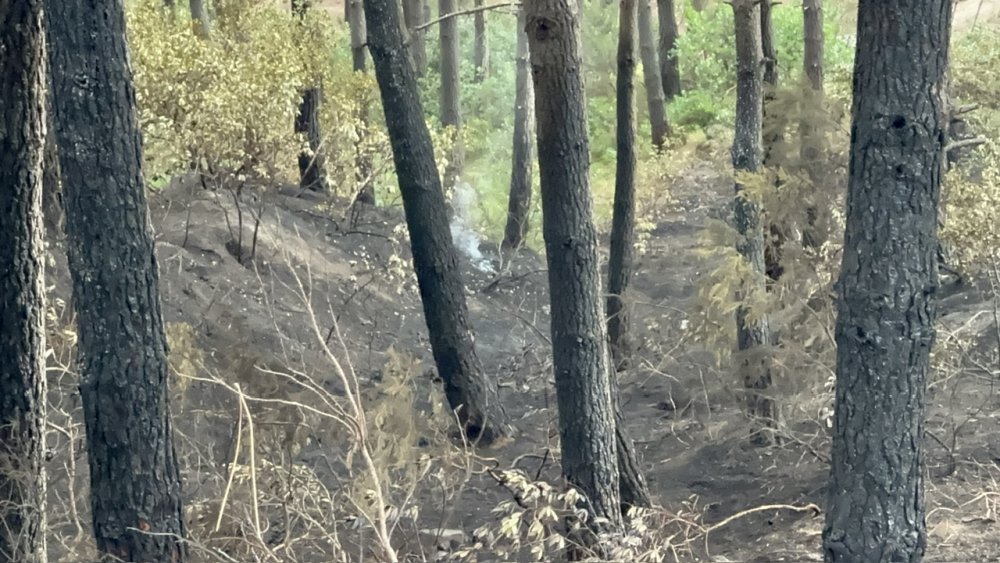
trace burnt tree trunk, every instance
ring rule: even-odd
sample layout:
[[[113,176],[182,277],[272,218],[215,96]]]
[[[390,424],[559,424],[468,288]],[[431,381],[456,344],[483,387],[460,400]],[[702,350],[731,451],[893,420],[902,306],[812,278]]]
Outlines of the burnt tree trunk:
[[[744,192],[744,186],[737,182],[734,219],[739,236],[737,249],[749,266],[751,277],[745,281],[740,296],[741,304],[736,314],[738,349],[737,359],[747,394],[747,413],[756,424],[765,428],[773,427],[776,419],[776,405],[766,394],[771,384],[771,370],[770,353],[771,331],[768,316],[759,310],[751,312],[751,301],[761,299],[765,285],[764,235],[760,205]],[[734,10],[737,63],[737,93],[736,116],[732,158],[734,169],[738,172],[758,172],[762,164],[762,58],[759,5],[753,0],[733,0],[732,5]],[[751,437],[754,442],[763,443],[769,441],[769,435],[758,426],[752,430]]]
[[[404,21],[409,34],[409,50],[418,76],[422,76],[426,73],[427,67],[427,59],[425,35],[425,31],[416,29],[426,21],[424,15],[424,0],[403,0]]]
[[[821,164],[825,150],[822,128],[818,126],[818,121],[824,106],[824,79],[823,75],[824,39],[822,0],[803,0],[804,36],[804,68],[808,83],[804,98],[804,109],[800,125],[801,144],[800,149],[800,157],[810,180],[813,193],[806,210],[807,224],[803,232],[803,244],[807,247],[818,247],[823,244],[822,223],[821,211],[815,200],[817,196],[816,191],[822,180]]]
[[[142,149],[126,43],[124,8],[120,1],[109,2],[97,9],[87,0],[63,0],[46,2],[54,116],[61,164],[66,215],[67,245],[79,339],[80,386],[88,444],[92,518],[98,551],[128,561],[182,561],[184,530],[180,480],[168,405],[166,342],[159,298],[159,280],[142,170]]]
[[[937,223],[947,111],[943,89],[949,54],[951,3],[947,0],[861,0],[859,10],[854,78],[847,211],[843,261],[838,287],[836,394],[829,493],[823,540],[825,561],[921,561],[927,544],[923,485],[924,467],[922,451],[926,379],[935,332],[938,249]]]
[[[763,158],[763,165],[774,183],[778,183],[775,166],[781,164],[775,162],[775,148],[782,140],[781,122],[770,107],[774,102],[779,82],[779,76],[772,14],[773,0],[761,0],[760,5],[760,17],[761,43],[763,59],[763,116],[762,120]],[[767,221],[767,239],[765,249],[765,271],[770,282],[778,281],[784,270],[781,263],[782,251],[786,238],[787,227],[782,219],[776,218]]]
[[[192,24],[195,35],[202,39],[207,39],[211,34],[211,21],[205,0],[190,0],[189,4],[192,20]]]
[[[0,12],[0,99],[3,103],[0,131],[0,307],[0,562],[44,563],[46,559],[46,482],[44,465],[46,401],[45,352],[44,226],[41,208],[46,119],[46,59],[41,0],[27,0],[8,4]]]
[[[379,85],[411,242],[412,254],[433,354],[450,406],[456,410],[467,437],[486,444],[510,433],[507,415],[500,401],[497,382],[485,376],[475,352],[462,280],[445,210],[445,198],[435,164],[432,143],[418,95],[415,72],[407,59],[399,32],[399,15],[395,0],[365,0],[364,5],[368,23],[368,41]]]
[[[657,0],[659,24],[659,59],[661,79],[665,100],[669,101],[682,93],[678,59],[675,50],[679,34],[675,11],[674,0]]]
[[[475,73],[474,78],[475,82],[482,82],[489,73],[489,51],[487,29],[486,15],[485,11],[477,11],[474,15],[474,57]],[[474,0],[474,7],[479,8],[483,7],[483,0]]]
[[[440,98],[440,118],[442,126],[452,128],[454,133],[454,144],[445,170],[444,189],[452,189],[461,175],[464,165],[464,152],[461,136],[460,73],[458,21],[456,17],[450,17],[439,22],[440,72],[441,85]],[[443,16],[457,11],[457,0],[439,0],[439,14]]]
[[[627,368],[632,350],[630,343],[628,307],[624,299],[631,275],[634,234],[636,150],[635,145],[636,130],[634,77],[636,62],[635,36],[637,13],[636,0],[623,0],[620,4],[616,94],[617,114],[617,139],[616,182],[610,248],[608,297],[606,303],[606,310],[612,365],[617,372]],[[620,493],[624,511],[630,506],[647,507],[651,505],[648,488],[637,461],[632,442],[627,433],[618,395],[618,380],[612,376],[616,418],[617,455],[620,477]]]
[[[358,202],[372,205],[376,203],[373,180],[371,176],[373,167],[370,156],[365,152],[364,146],[368,131],[369,124],[367,103],[363,102],[358,110],[357,139],[355,146],[355,179],[358,192],[356,198]],[[353,71],[362,73],[366,72],[367,55],[366,50],[367,35],[365,14],[362,0],[348,0],[347,7],[351,39],[352,61]]]
[[[528,230],[533,186],[534,138],[534,94],[530,71],[528,40],[525,31],[525,19],[523,6],[518,12],[517,33],[517,53],[516,90],[514,114],[513,153],[508,212],[502,248],[506,253],[517,249],[523,244]]]
[[[635,32],[637,17],[637,3],[646,0],[623,0],[620,4],[617,63],[616,96],[616,175],[610,245],[608,280],[608,296],[606,302],[607,321],[612,364],[617,372],[627,369],[631,351],[629,333],[629,311],[624,298],[631,274],[634,237],[636,152],[635,145],[636,131],[634,74],[636,65]]]
[[[637,21],[641,59],[643,67],[644,80],[653,146],[662,147],[670,133],[670,127],[666,116],[664,95],[659,66],[657,59],[657,46],[652,27],[652,15],[651,0],[638,0],[638,14]]]
[[[309,148],[301,152],[298,158],[300,177],[300,188],[325,193],[329,191],[329,186],[325,166],[325,156],[322,149],[322,136],[319,110],[322,97],[322,91],[320,87],[314,86],[304,90],[295,122],[295,132],[304,134]],[[310,0],[292,0],[291,6],[293,12],[301,19],[305,18],[312,4]],[[352,29],[352,54],[356,65],[358,60],[357,51],[354,47],[354,37]],[[361,65],[364,65],[364,54],[362,45],[360,52]],[[348,2],[345,9],[349,10],[351,4]]]
[[[597,250],[597,235],[592,216],[592,198],[589,185],[589,147],[580,44],[580,28],[573,0],[536,0],[525,5],[532,71],[536,96],[537,134],[545,243],[551,301],[551,335],[559,417],[563,476],[586,496],[591,516],[605,518],[611,530],[622,526],[617,455],[615,408],[608,358]],[[584,546],[597,547],[594,537],[582,539]]]

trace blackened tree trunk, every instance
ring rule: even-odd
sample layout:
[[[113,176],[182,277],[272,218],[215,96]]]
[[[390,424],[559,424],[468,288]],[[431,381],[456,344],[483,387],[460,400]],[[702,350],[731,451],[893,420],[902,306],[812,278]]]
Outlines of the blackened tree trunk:
[[[46,559],[46,482],[44,468],[45,389],[45,354],[44,229],[41,209],[45,127],[46,58],[41,0],[27,0],[8,4],[0,12],[0,98],[3,102],[3,124],[0,128],[0,329],[0,562],[44,563]]]
[[[455,135],[454,144],[446,168],[444,183],[445,189],[452,189],[461,175],[464,165],[464,153],[460,130],[462,124],[460,99],[459,37],[456,17],[449,17],[439,22],[440,70],[441,87],[440,98],[440,117],[443,127],[452,127]],[[439,0],[439,14],[443,16],[457,11],[457,0]]]
[[[760,5],[761,42],[763,57],[763,118],[762,123],[763,137],[763,165],[771,176],[774,183],[778,185],[777,172],[773,169],[781,164],[776,161],[775,148],[782,140],[782,124],[771,107],[776,97],[776,92],[779,85],[779,76],[772,14],[773,0],[761,0]],[[779,280],[784,271],[782,263],[782,253],[786,238],[787,224],[780,218],[774,218],[767,222],[767,238],[765,248],[765,271],[770,283]]]
[[[211,33],[211,21],[205,0],[190,0],[189,5],[192,19],[192,23],[195,35],[202,39],[207,39]]]
[[[745,193],[744,186],[737,182],[734,219],[740,239],[737,249],[749,266],[751,274],[740,294],[741,304],[736,314],[739,366],[747,393],[747,413],[758,425],[773,427],[776,417],[775,402],[765,394],[771,384],[771,365],[768,348],[771,341],[770,321],[764,312],[751,310],[752,301],[761,298],[765,285],[764,236],[760,206]],[[733,0],[737,62],[737,95],[735,128],[732,155],[734,169],[738,172],[757,172],[762,164],[762,58],[759,5],[753,0]],[[760,443],[768,441],[769,435],[756,426],[750,435],[754,441]]]
[[[96,7],[88,0],[61,0],[46,2],[54,114],[64,189],[68,254],[79,338],[80,386],[88,444],[92,516],[98,551],[128,561],[182,561],[184,529],[180,481],[169,414],[166,343],[158,289],[159,281],[142,171],[142,149],[126,43],[123,2],[111,1]]]
[[[623,0],[620,4],[616,94],[617,114],[617,143],[616,182],[610,248],[609,273],[609,287],[606,310],[612,364],[616,372],[628,368],[631,352],[628,309],[625,296],[631,275],[634,236],[636,155],[635,144],[636,131],[634,78],[636,62],[635,35],[637,15],[637,0]],[[638,464],[631,439],[627,436],[624,417],[620,407],[617,378],[612,377],[616,419],[617,456],[620,476],[620,494],[624,510],[631,506],[646,507],[651,505],[648,488]]]
[[[674,0],[657,0],[659,24],[659,57],[661,80],[665,98],[668,102],[681,93],[681,85],[678,59],[675,50],[679,34],[675,11]]]
[[[404,19],[409,35],[409,50],[418,76],[422,76],[426,73],[427,65],[427,58],[425,36],[425,32],[416,28],[424,23],[425,19],[424,15],[423,0],[403,0]]]
[[[523,243],[528,230],[533,185],[534,139],[534,94],[530,71],[528,40],[525,31],[525,14],[522,6],[518,11],[517,34],[517,58],[512,167],[507,219],[502,247],[504,251],[508,252],[518,249]]]
[[[477,83],[482,82],[489,73],[489,51],[487,31],[486,15],[485,11],[477,11],[474,15],[474,63],[476,70],[474,78]],[[477,8],[483,7],[483,0],[475,0],[473,5]]]
[[[823,539],[825,561],[921,561],[927,544],[923,485],[924,467],[922,452],[926,378],[935,332],[937,273],[937,221],[947,112],[943,88],[948,61],[952,4],[947,0],[862,0],[859,5],[853,98],[847,210],[843,262],[838,285],[840,296],[836,327],[837,375],[829,496]]]
[[[807,224],[803,232],[803,244],[807,247],[819,247],[823,242],[821,219],[821,210],[815,201],[816,197],[815,190],[822,180],[821,164],[825,150],[822,129],[817,123],[824,105],[823,65],[824,49],[824,35],[822,9],[822,0],[803,0],[804,36],[804,69],[809,84],[804,96],[804,108],[800,125],[801,144],[800,149],[800,156],[814,191],[807,207]]]
[[[304,90],[295,122],[295,132],[304,134],[309,148],[300,153],[298,160],[300,175],[300,188],[325,193],[330,190],[325,167],[325,157],[322,145],[322,135],[319,110],[323,92],[319,86],[314,86]],[[292,11],[301,19],[305,18],[312,4],[311,0],[291,0]],[[360,51],[360,58],[354,42],[354,32],[352,28],[352,54],[356,66],[359,60],[364,64],[363,42]],[[347,2],[345,9],[350,12],[351,3]]]
[[[657,147],[662,147],[670,133],[670,127],[666,116],[664,95],[657,55],[657,46],[652,26],[652,13],[651,0],[638,0],[638,26],[640,53],[643,66],[644,81],[651,129],[652,142]]]
[[[55,137],[55,130],[51,105],[51,96],[45,96],[45,102],[46,128],[43,171],[42,209],[48,240],[54,240],[64,232],[63,222],[64,216],[62,197],[57,143]],[[46,84],[51,84],[51,77],[47,73]]]
[[[364,149],[369,124],[367,103],[362,103],[358,110],[357,125],[357,141],[355,145],[355,178],[358,191],[356,198],[358,202],[369,204],[376,204],[372,174],[373,166],[369,155]],[[367,60],[366,45],[367,39],[366,22],[362,0],[347,0],[347,13],[350,30],[353,70],[357,72],[366,72]]]
[[[626,369],[631,352],[628,309],[625,300],[625,294],[631,274],[634,237],[636,152],[635,145],[636,132],[634,75],[636,64],[635,33],[637,17],[637,0],[622,0],[619,6],[619,23],[616,90],[617,127],[616,144],[616,175],[609,257],[608,290],[606,309],[612,363],[617,372]]]
[[[379,85],[409,232],[414,264],[433,353],[451,408],[456,409],[467,437],[487,443],[510,433],[507,416],[500,401],[497,382],[485,376],[475,352],[462,280],[445,210],[445,198],[434,160],[432,143],[418,95],[415,73],[405,54],[399,30],[400,16],[394,0],[365,0],[364,5],[368,23],[368,41]]]
[[[538,147],[543,216],[543,226],[551,299],[551,334],[560,428],[563,476],[587,497],[592,515],[605,518],[612,529],[620,528],[622,521],[620,505],[615,410],[608,359],[597,251],[597,236],[592,217],[592,199],[589,186],[589,147],[580,46],[580,29],[573,0],[536,0],[525,5],[535,91]]]

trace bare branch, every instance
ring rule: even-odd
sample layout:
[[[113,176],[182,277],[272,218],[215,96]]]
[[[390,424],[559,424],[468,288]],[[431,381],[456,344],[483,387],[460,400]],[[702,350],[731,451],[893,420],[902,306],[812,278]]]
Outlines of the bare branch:
[[[414,30],[421,31],[448,19],[459,16],[468,15],[501,8],[516,7],[520,6],[520,2],[511,1],[471,8],[450,13],[439,17],[421,25],[415,27]]]

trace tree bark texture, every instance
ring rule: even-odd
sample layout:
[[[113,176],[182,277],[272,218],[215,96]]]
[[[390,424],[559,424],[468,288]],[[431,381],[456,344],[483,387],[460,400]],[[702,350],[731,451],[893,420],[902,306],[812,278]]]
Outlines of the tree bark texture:
[[[765,285],[764,236],[760,205],[747,197],[741,184],[737,182],[734,215],[735,224],[740,238],[737,249],[749,266],[751,276],[740,296],[742,303],[736,314],[739,365],[747,392],[747,414],[758,423],[766,427],[773,426],[776,415],[775,402],[764,394],[771,384],[770,350],[771,332],[768,316],[756,310],[753,315],[745,301],[749,296],[760,295]],[[762,58],[759,5],[753,0],[733,0],[732,5],[734,10],[737,63],[737,92],[736,115],[732,159],[735,171],[758,172],[762,164]],[[752,439],[757,442],[767,441],[768,436],[756,427],[752,432]]]
[[[804,96],[805,109],[800,125],[800,157],[805,167],[814,192],[822,181],[821,163],[825,149],[823,135],[816,122],[824,107],[824,78],[823,74],[824,38],[822,0],[803,0],[804,36],[804,68],[809,87]],[[813,200],[809,202],[806,212],[807,224],[803,234],[803,244],[807,247],[818,247],[824,242],[820,227],[822,211]],[[809,199],[814,200],[815,196]]]
[[[168,404],[166,343],[158,289],[159,279],[143,179],[141,138],[135,108],[135,97],[125,38],[124,8],[121,1],[63,0],[46,3],[54,115],[63,178],[68,252],[79,338],[80,386],[88,443],[92,518],[98,551],[128,561],[182,561],[184,529],[178,462],[175,454]]]
[[[461,176],[464,165],[464,153],[460,130],[462,125],[460,98],[460,73],[458,21],[454,16],[439,22],[440,70],[441,87],[440,98],[440,114],[441,124],[445,127],[453,127],[455,135],[454,144],[446,168],[444,183],[445,189],[451,189]],[[457,0],[439,0],[439,14],[443,16],[458,11]]]
[[[451,407],[456,409],[466,435],[485,444],[510,433],[507,415],[500,401],[497,382],[485,376],[475,352],[463,284],[446,214],[445,198],[435,164],[432,143],[419,100],[415,73],[407,58],[399,31],[399,14],[394,0],[364,0],[368,23],[368,41],[380,90],[411,242],[412,254],[433,354]]]
[[[207,39],[211,34],[211,22],[206,2],[205,0],[190,0],[189,4],[192,20],[192,24],[195,35],[202,39]]]
[[[581,56],[580,29],[573,0],[536,0],[525,5],[536,100],[537,135],[543,215],[543,226],[551,299],[551,334],[560,428],[563,475],[588,498],[591,515],[606,518],[611,528],[620,530],[621,522],[615,412],[608,361],[604,312],[601,303],[601,282],[598,269],[597,236],[592,217],[592,198],[589,185],[589,147]]]
[[[781,122],[769,107],[775,99],[779,81],[779,76],[772,14],[773,0],[761,0],[760,7],[761,44],[763,56],[763,119],[762,123],[763,137],[763,166],[770,169],[775,166],[774,157],[774,149],[782,141]],[[770,282],[777,281],[783,273],[784,269],[781,263],[783,247],[785,243],[787,226],[780,220],[771,220],[767,225],[765,252],[765,271]],[[774,180],[777,184],[777,176],[775,172]]]
[[[620,1],[618,41],[616,89],[617,130],[616,139],[616,176],[610,245],[608,280],[608,296],[606,302],[607,321],[612,363],[616,371],[627,369],[631,351],[629,332],[629,314],[625,295],[631,275],[634,237],[636,152],[635,145],[636,132],[634,75],[636,64],[635,34],[637,19],[637,0]]]
[[[657,0],[659,24],[659,61],[662,86],[666,102],[681,94],[681,84],[678,59],[675,50],[679,34],[675,11],[675,5],[674,0]]]
[[[0,11],[0,111],[0,275],[0,562],[44,563],[46,559],[46,483],[44,465],[46,401],[45,354],[44,226],[41,208],[43,166],[46,130],[46,57],[41,0],[25,0],[7,4]]]
[[[534,141],[534,93],[530,70],[528,39],[525,30],[525,16],[523,7],[518,11],[516,87],[514,115],[513,150],[512,168],[507,219],[502,247],[506,252],[518,249],[523,243],[528,231],[533,185]]]
[[[475,76],[475,82],[482,82],[489,73],[489,50],[487,30],[486,11],[477,11],[474,15],[474,64],[476,69]],[[477,8],[483,7],[483,0],[475,0],[473,5]]]
[[[861,0],[859,7],[853,97],[846,226],[843,261],[838,286],[836,396],[829,496],[823,539],[825,561],[917,562],[922,559],[927,543],[923,485],[924,465],[922,453],[926,377],[935,333],[937,274],[937,222],[947,112],[943,89],[948,61],[952,3],[947,0]]]
[[[371,205],[375,204],[374,184],[371,178],[373,167],[370,156],[363,150],[368,131],[368,105],[363,101],[358,111],[357,134],[358,139],[355,146],[355,178],[358,191],[357,201]],[[366,46],[367,40],[366,22],[364,13],[363,0],[348,0],[347,9],[351,37],[352,67],[355,72],[366,72],[367,60]]]
[[[651,130],[652,141],[655,147],[662,147],[670,133],[670,127],[666,115],[664,95],[657,56],[657,44],[652,27],[652,13],[651,0],[638,0],[638,30],[640,50]]]
[[[427,56],[426,49],[425,32],[416,28],[425,22],[423,5],[425,0],[403,0],[404,19],[409,35],[409,50],[418,76],[422,76],[426,73],[427,65]]]

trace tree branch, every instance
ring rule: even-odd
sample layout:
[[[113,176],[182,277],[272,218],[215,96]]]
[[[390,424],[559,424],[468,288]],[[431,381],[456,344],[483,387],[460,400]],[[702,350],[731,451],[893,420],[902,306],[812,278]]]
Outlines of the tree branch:
[[[459,16],[468,15],[500,8],[513,7],[519,7],[521,2],[513,1],[494,4],[476,7],[446,14],[421,25],[414,27],[414,31],[421,31],[448,19]]]
[[[981,145],[986,143],[987,139],[983,137],[977,137],[973,138],[965,139],[952,142],[946,145],[945,150],[946,154],[958,149],[973,146]]]

